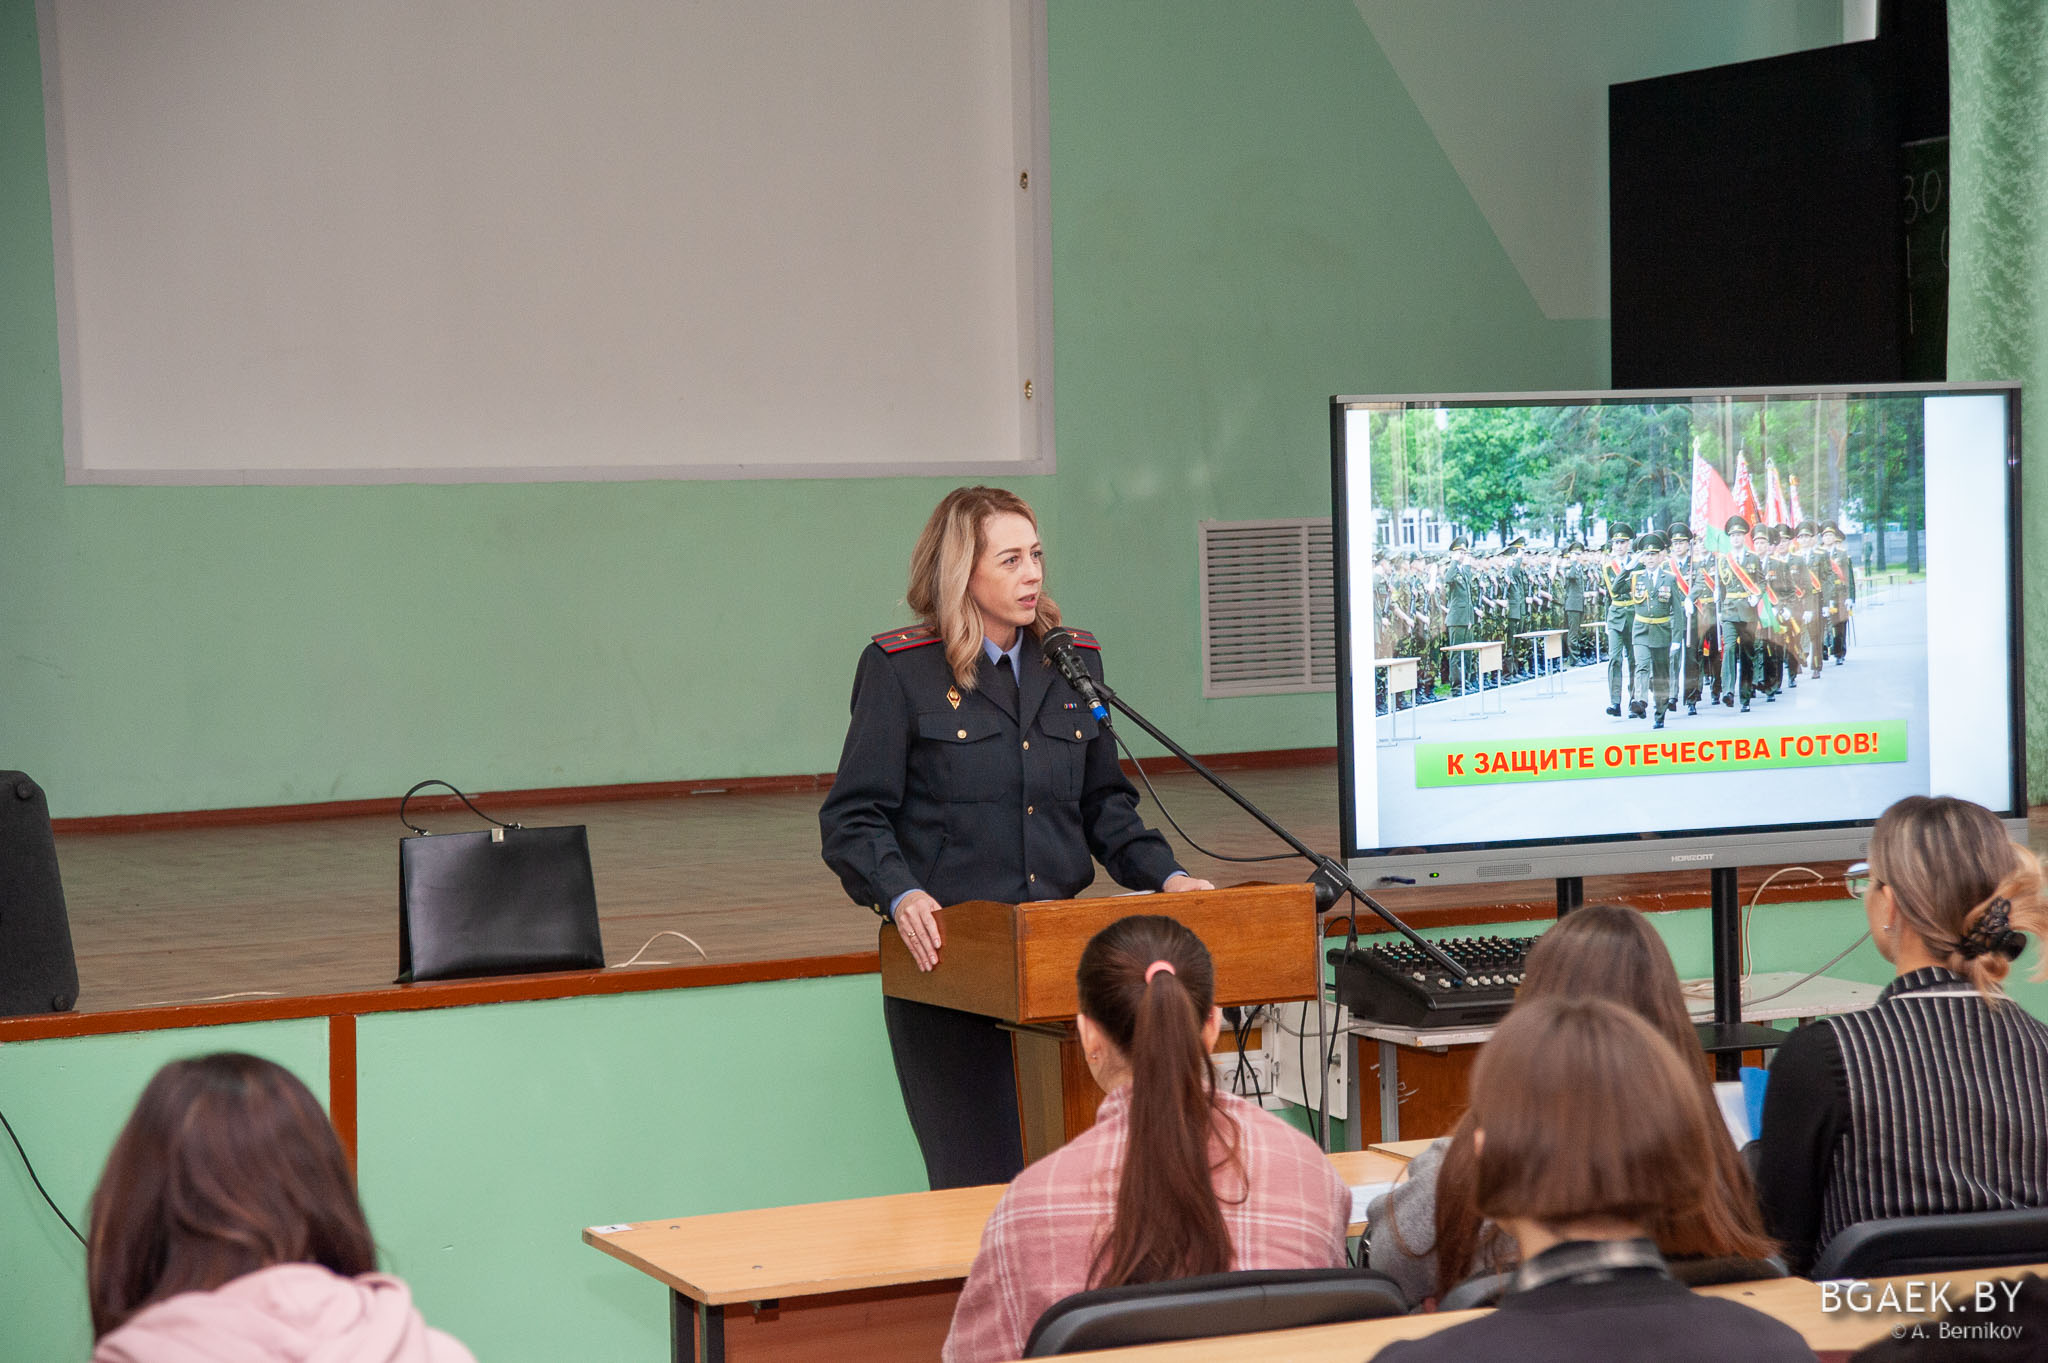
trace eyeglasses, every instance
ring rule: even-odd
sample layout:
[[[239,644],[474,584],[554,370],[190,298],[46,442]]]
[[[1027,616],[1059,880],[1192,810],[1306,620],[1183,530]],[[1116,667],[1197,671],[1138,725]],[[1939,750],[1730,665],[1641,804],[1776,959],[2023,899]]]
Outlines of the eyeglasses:
[[[1873,876],[1867,862],[1859,862],[1847,867],[1845,874],[1845,883],[1852,896],[1858,898],[1865,898],[1873,888],[1882,887],[1886,882]]]

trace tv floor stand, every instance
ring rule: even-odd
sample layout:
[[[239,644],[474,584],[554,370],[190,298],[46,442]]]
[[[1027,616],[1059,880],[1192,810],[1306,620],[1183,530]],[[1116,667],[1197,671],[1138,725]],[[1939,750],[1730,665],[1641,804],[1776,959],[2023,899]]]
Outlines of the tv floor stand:
[[[1715,1060],[1717,1079],[1730,1080],[1739,1077],[1742,1051],[1772,1049],[1782,1041],[1784,1034],[1775,1029],[1742,1021],[1742,920],[1736,867],[1718,867],[1711,869],[1710,927],[1714,989],[1713,1021],[1698,1025],[1702,1046]]]

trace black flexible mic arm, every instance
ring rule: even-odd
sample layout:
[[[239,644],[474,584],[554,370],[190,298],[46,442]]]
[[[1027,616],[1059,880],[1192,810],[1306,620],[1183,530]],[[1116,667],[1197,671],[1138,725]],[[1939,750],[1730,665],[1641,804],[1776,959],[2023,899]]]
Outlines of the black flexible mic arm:
[[[1308,846],[1123,700],[1106,682],[1089,677],[1092,688],[1111,705],[1313,865],[1315,869],[1309,880],[1315,891],[1318,914],[1326,912],[1348,893],[1406,938],[1443,969],[1461,979],[1470,979],[1472,973],[1359,888],[1343,865]]]

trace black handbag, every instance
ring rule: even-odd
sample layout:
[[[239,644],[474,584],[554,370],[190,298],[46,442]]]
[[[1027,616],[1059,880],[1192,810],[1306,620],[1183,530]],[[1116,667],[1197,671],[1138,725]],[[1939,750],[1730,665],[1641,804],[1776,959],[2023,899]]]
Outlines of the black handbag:
[[[604,968],[604,958],[585,826],[529,828],[492,819],[451,783],[429,780],[415,785],[401,801],[400,820],[417,835],[400,839],[399,982],[565,970]],[[422,788],[439,785],[455,793],[471,811],[496,826],[484,831],[434,834],[405,820],[406,803]]]

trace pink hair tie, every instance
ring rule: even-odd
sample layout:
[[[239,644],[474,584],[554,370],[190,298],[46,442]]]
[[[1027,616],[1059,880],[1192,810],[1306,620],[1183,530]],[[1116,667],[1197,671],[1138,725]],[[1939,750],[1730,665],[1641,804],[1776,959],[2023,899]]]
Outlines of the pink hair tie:
[[[1145,972],[1145,983],[1149,984],[1158,973],[1178,974],[1170,960],[1160,959],[1150,963]]]

